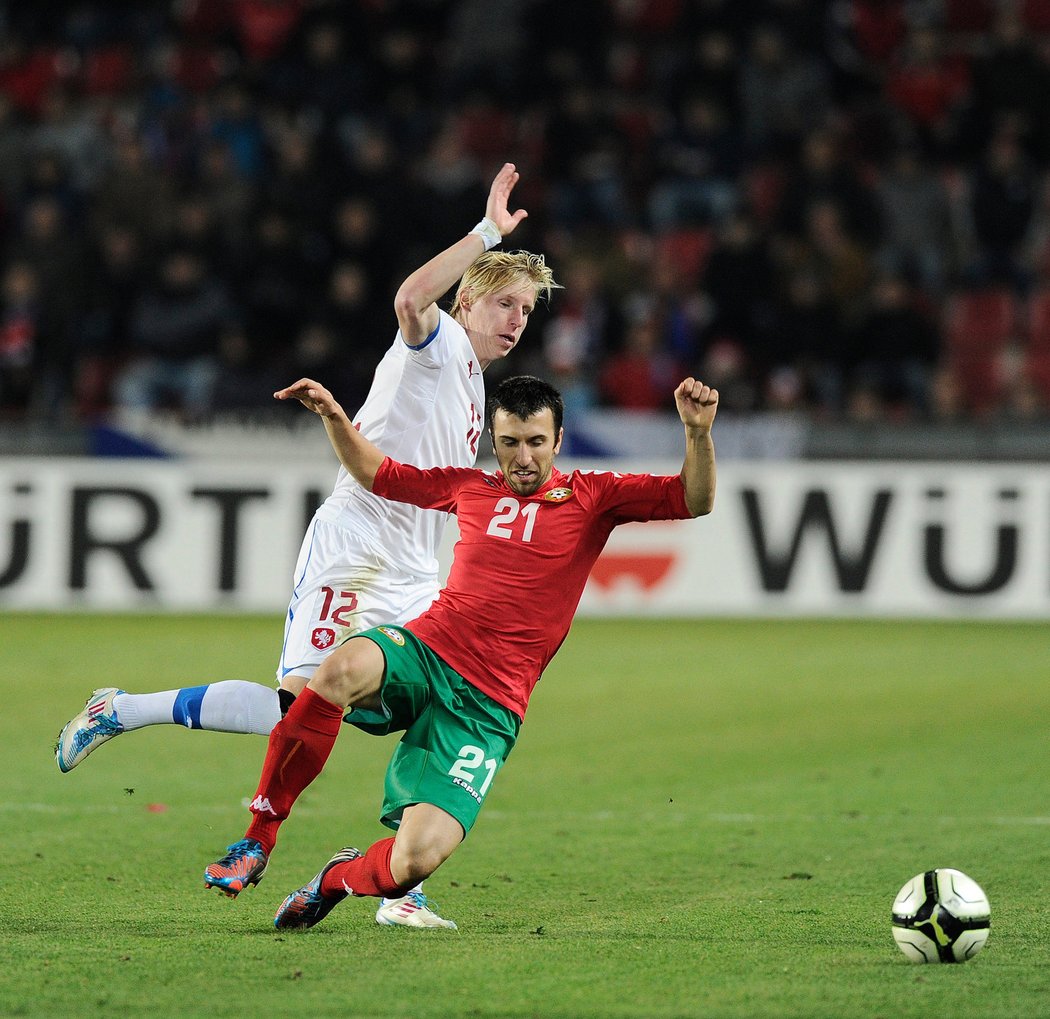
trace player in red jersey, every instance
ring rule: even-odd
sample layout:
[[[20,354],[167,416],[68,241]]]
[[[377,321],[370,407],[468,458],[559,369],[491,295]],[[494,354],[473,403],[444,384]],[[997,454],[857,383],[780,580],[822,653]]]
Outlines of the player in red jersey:
[[[679,476],[657,476],[578,471],[565,475],[553,465],[562,443],[562,400],[555,389],[537,378],[517,377],[503,381],[487,403],[487,425],[500,471],[459,468],[421,469],[393,461],[357,432],[344,411],[325,388],[307,378],[275,394],[280,399],[297,399],[321,417],[341,462],[363,487],[383,497],[457,515],[461,535],[446,586],[431,607],[405,627],[381,626],[354,637],[330,654],[272,734],[244,843],[249,843],[244,884],[258,880],[296,797],[321,771],[344,719],[373,734],[405,730],[388,769],[382,822],[397,831],[362,854],[355,849],[340,850],[309,883],[288,896],[274,919],[279,928],[312,927],[348,894],[389,897],[429,876],[452,853],[473,825],[490,785],[514,745],[533,687],[565,638],[591,568],[615,526],[630,521],[684,519],[710,513],[715,495],[715,461],[711,430],[718,404],[718,392],[690,377],[673,394],[686,434],[686,456]],[[521,611],[542,600],[544,612]]]

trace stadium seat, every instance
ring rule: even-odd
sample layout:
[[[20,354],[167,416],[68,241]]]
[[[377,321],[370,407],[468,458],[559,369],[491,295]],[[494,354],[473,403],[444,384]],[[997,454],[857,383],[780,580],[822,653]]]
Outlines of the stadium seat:
[[[1032,32],[1038,34],[1050,33],[1050,0],[1022,0],[1019,10],[1020,17],[1025,26]]]
[[[945,308],[942,333],[944,362],[959,386],[966,409],[982,415],[994,410],[1001,395],[1003,384],[1003,356],[1008,344],[1017,332],[1017,311],[1013,294],[1006,289],[991,288],[955,293],[949,297]]]
[[[129,47],[117,44],[88,50],[84,55],[81,76],[83,89],[86,94],[94,96],[103,95],[117,95],[131,86],[134,73],[134,61]]]
[[[689,228],[670,231],[657,237],[655,242],[654,261],[661,267],[673,267],[675,273],[682,282],[692,285],[698,282],[707,264],[714,242],[713,232],[706,228]]]
[[[764,225],[770,225],[777,215],[785,183],[785,175],[782,168],[773,164],[768,163],[757,165],[745,172],[742,190],[749,208],[758,223]]]
[[[1025,370],[1041,397],[1050,404],[1050,288],[1037,290],[1029,299],[1025,310],[1024,331]]]

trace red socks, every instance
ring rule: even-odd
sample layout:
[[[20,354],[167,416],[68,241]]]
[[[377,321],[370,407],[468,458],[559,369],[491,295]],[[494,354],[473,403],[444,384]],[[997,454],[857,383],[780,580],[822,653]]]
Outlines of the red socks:
[[[326,873],[320,885],[321,896],[333,896],[350,890],[351,894],[358,896],[376,896],[399,897],[407,886],[400,886],[395,882],[390,869],[390,860],[395,840],[391,837],[374,843],[364,855],[354,860],[337,864]]]
[[[321,772],[334,744],[342,723],[344,709],[306,687],[296,699],[285,716],[272,731],[256,795],[249,807],[254,817],[244,837],[258,840],[268,854],[272,852],[280,825],[288,815],[297,797]]]

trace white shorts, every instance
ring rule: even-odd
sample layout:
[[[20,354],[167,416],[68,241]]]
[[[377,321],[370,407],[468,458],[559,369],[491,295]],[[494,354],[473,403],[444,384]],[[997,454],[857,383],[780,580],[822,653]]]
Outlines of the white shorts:
[[[286,619],[284,641],[277,671],[278,683],[290,673],[310,679],[329,652],[352,635],[385,623],[403,624],[423,613],[440,591],[438,578],[404,574],[371,546],[345,528],[314,517],[304,537],[295,571],[293,592]]]

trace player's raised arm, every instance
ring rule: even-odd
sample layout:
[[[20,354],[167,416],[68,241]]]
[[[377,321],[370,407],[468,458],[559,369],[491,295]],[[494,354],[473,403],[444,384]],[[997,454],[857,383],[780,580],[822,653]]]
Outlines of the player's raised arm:
[[[385,458],[383,453],[357,430],[339,403],[325,387],[313,380],[305,378],[273,394],[277,400],[297,399],[306,407],[321,417],[331,443],[344,467],[366,490],[371,491],[376,474]]]
[[[707,514],[713,509],[716,485],[715,454],[711,431],[718,404],[718,391],[691,377],[684,380],[676,389],[674,394],[677,407],[686,432],[686,451],[681,476],[688,508],[694,517]]]
[[[511,213],[508,207],[510,195],[520,176],[513,163],[505,163],[492,181],[484,217],[469,233],[409,275],[402,284],[395,297],[394,307],[403,338],[410,345],[420,345],[438,325],[437,301],[461,278],[471,264],[484,252],[499,244],[528,214],[523,208]]]

